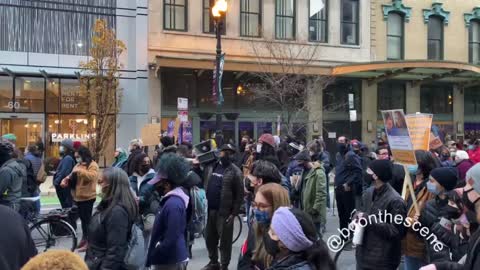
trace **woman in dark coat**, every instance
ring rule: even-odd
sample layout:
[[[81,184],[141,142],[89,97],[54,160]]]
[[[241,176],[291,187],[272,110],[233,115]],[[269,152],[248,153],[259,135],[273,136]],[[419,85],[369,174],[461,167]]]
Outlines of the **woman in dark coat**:
[[[105,170],[100,184],[102,189],[103,198],[97,208],[97,211],[92,218],[89,229],[89,244],[86,253],[85,260],[90,270],[111,269],[121,270],[126,268],[124,261],[128,247],[129,239],[133,223],[136,221],[138,214],[138,209],[136,201],[132,192],[127,174],[121,168],[110,168]]]

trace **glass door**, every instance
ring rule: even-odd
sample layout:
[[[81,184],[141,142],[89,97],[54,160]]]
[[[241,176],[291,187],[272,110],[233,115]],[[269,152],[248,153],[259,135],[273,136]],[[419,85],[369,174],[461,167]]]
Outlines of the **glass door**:
[[[16,147],[23,152],[30,144],[34,144],[40,142],[44,143],[44,114],[0,114],[0,136],[7,134],[14,134],[17,139],[16,143]]]

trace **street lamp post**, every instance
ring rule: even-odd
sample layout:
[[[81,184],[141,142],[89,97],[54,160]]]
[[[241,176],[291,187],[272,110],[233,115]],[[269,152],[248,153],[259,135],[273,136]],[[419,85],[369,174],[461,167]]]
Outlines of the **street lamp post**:
[[[212,9],[212,14],[214,18],[215,24],[215,31],[217,43],[216,48],[216,72],[215,76],[216,90],[216,128],[216,133],[215,140],[218,147],[220,147],[223,143],[222,120],[222,110],[221,91],[220,64],[222,55],[221,40],[221,33],[223,25],[223,16],[225,16],[227,9],[227,4],[226,0],[217,0],[215,4]]]

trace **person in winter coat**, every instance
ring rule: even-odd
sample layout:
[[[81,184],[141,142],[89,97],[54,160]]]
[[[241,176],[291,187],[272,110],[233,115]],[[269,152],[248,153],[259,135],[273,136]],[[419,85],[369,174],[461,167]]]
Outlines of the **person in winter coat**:
[[[227,270],[231,259],[233,232],[233,218],[239,214],[241,205],[243,201],[243,187],[240,169],[233,164],[232,158],[235,152],[234,146],[230,144],[224,144],[220,150],[220,160],[208,169],[205,185],[208,204],[208,214],[206,230],[206,245],[208,250],[210,262],[202,270]],[[218,249],[220,249],[220,265],[218,262]]]
[[[436,262],[423,267],[419,270],[475,270],[480,269],[480,230],[477,229],[470,237],[466,255],[462,264],[456,261],[446,261]],[[467,185],[473,187],[469,191],[463,193],[462,202],[468,210],[474,212],[476,217],[476,222],[480,223],[480,164],[477,164],[470,169],[467,174]]]
[[[73,172],[62,181],[61,186],[64,187],[70,186],[72,189],[72,194],[74,203],[78,210],[78,215],[81,221],[82,227],[82,239],[78,246],[79,252],[86,251],[89,224],[92,216],[93,206],[96,199],[96,189],[99,177],[99,166],[93,159],[90,150],[84,146],[80,146],[78,150],[75,153],[77,164],[72,171]]]
[[[268,161],[272,163],[279,169],[281,169],[281,164],[275,151],[276,147],[275,138],[271,135],[273,134],[266,133],[262,135],[261,135],[257,143],[257,150],[256,148],[257,155],[256,156],[257,160],[263,160]]]
[[[129,155],[122,167],[123,170],[126,171],[128,176],[130,177],[133,173],[135,169],[135,165],[133,161],[137,155],[144,153],[143,148],[143,143],[141,139],[135,139],[130,142],[129,149]]]
[[[391,159],[391,154],[390,149],[386,146],[379,146],[376,151],[378,161],[379,160],[388,160],[392,162],[392,178],[389,183],[397,192],[398,194],[402,194],[402,192],[405,176],[405,171],[403,166],[398,164],[393,163]],[[366,185],[367,189],[371,184],[370,182],[369,184],[369,178],[367,178]]]
[[[18,270],[33,257],[37,254],[37,250],[31,236],[30,231],[22,216],[21,216],[13,209],[4,205],[0,205],[0,219],[2,222],[0,233],[0,269],[5,270]]]
[[[480,140],[476,140],[476,141],[469,145],[468,148],[467,152],[470,158],[474,164],[476,164],[480,162]]]
[[[426,202],[434,198],[432,193],[428,192],[427,185],[432,170],[440,166],[439,164],[429,151],[417,150],[415,153],[418,166],[409,166],[409,173],[414,176],[412,179],[414,191],[419,208],[419,212],[416,211],[409,191],[406,192],[407,212],[407,217],[413,220],[418,220],[421,211]],[[404,264],[405,270],[416,270],[425,265],[426,265],[426,251],[425,242],[423,238],[411,228],[409,228],[404,239],[402,241],[402,252],[405,256]]]
[[[61,183],[63,179],[70,175],[76,163],[75,161],[74,154],[73,141],[69,139],[66,139],[61,142],[59,150],[61,159],[53,178],[53,184],[55,188],[57,196],[63,209],[67,208],[71,208],[73,204],[73,200],[70,186],[66,186],[62,187]]]
[[[456,187],[463,187],[465,184],[465,180],[466,174],[469,169],[474,166],[474,163],[471,161],[467,152],[462,150],[458,150],[456,153],[455,160],[456,167],[458,171],[459,178],[459,182]]]
[[[319,162],[312,163],[308,151],[302,151],[293,158],[303,166],[303,175],[291,184],[300,194],[301,209],[310,215],[319,233],[325,229],[326,223],[326,177],[323,166]]]
[[[199,220],[194,220],[197,210],[200,211],[200,209],[206,209],[206,204],[196,205],[196,196],[200,196],[199,192],[203,194],[198,199],[204,198],[205,194],[204,190],[197,189],[201,183],[201,179],[199,175],[190,169],[187,175],[185,182],[182,186],[186,191],[189,198],[189,203],[187,209],[187,226],[185,234],[185,238],[188,246],[189,258],[192,259],[192,248],[194,244],[196,235],[194,234],[196,233],[195,222]],[[202,221],[206,220],[206,212],[204,216],[198,217],[203,219]],[[195,208],[198,207],[198,209]]]
[[[50,250],[39,254],[33,258],[25,265],[20,270],[67,270],[89,270],[88,267],[82,258],[78,255],[70,251],[64,250]]]
[[[134,170],[133,174],[129,178],[130,183],[132,188],[137,196],[139,196],[139,192],[141,185],[145,184],[155,176],[155,172],[152,167],[152,163],[149,157],[144,153],[135,156],[135,159],[132,161],[134,165]]]
[[[431,170],[429,182],[427,182],[427,190],[435,196],[434,198],[426,203],[419,217],[419,222],[424,226],[430,228],[430,231],[435,232],[436,237],[443,243],[441,250],[435,250],[435,246],[436,242],[432,242],[427,240],[425,242],[426,247],[427,263],[432,263],[442,261],[448,261],[450,258],[449,243],[443,237],[452,227],[453,221],[458,219],[462,214],[462,206],[457,204],[452,195],[456,193],[449,192],[453,190],[457,182],[457,171],[451,167],[442,167]],[[442,222],[450,224],[450,228],[445,228]]]
[[[364,229],[362,244],[357,246],[356,250],[357,270],[370,269],[397,269],[400,263],[401,253],[401,240],[404,235],[404,225],[393,222],[398,214],[404,220],[406,216],[406,207],[405,203],[398,193],[394,190],[388,182],[392,179],[392,165],[390,161],[386,160],[375,160],[368,166],[367,173],[372,178],[372,186],[367,189],[362,197],[363,203],[363,207],[362,211],[356,214],[357,218],[362,218],[368,221]]]
[[[318,238],[315,226],[307,214],[296,208],[281,207],[274,213],[269,231],[264,240],[267,253],[273,257],[272,265],[268,270],[336,270],[335,265],[329,254],[328,248],[321,238]]]
[[[332,167],[330,154],[326,151],[326,147],[325,142],[321,139],[317,139],[307,144],[307,146],[312,162],[317,162],[317,161],[321,163],[324,169],[327,179],[326,183],[327,207],[330,208],[329,184],[328,177]]]
[[[102,201],[100,202],[89,226],[88,234],[88,247],[86,251],[85,260],[90,270],[116,269],[121,270],[127,269],[124,261],[128,248],[132,225],[138,219],[138,207],[135,199],[130,187],[128,177],[122,169],[118,168],[108,168],[103,173],[100,183],[102,194]]]
[[[254,218],[253,223],[249,230],[248,236],[241,249],[241,255],[238,263],[237,270],[246,270],[255,269],[262,270],[267,268],[271,265],[272,259],[265,250],[264,240],[268,231],[273,214],[278,208],[283,206],[290,207],[289,193],[284,188],[277,183],[268,183],[260,186],[257,190],[255,196],[255,201],[253,202],[254,212]]]
[[[125,150],[121,148],[117,148],[115,151],[114,156],[115,160],[111,167],[113,167],[122,168],[128,158],[127,154]]]
[[[146,266],[156,270],[168,270],[172,269],[179,270],[186,270],[188,261],[188,253],[185,235],[187,223],[187,210],[189,202],[189,197],[186,190],[181,187],[185,182],[189,169],[189,165],[186,160],[172,153],[162,155],[157,168],[157,176],[148,183],[154,185],[159,193],[164,195],[160,204],[160,208],[156,216],[148,251],[147,257]]]
[[[25,166],[21,165],[18,161],[13,158],[14,146],[9,142],[1,139],[0,144],[0,205],[2,205],[10,207],[16,211],[20,211],[20,198],[22,194],[22,190],[23,180],[26,176],[26,171]]]

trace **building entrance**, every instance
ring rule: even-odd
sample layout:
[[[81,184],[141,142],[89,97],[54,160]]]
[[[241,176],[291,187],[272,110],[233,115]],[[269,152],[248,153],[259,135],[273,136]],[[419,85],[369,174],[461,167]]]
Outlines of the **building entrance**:
[[[23,152],[29,145],[39,142],[44,142],[44,119],[43,115],[27,114],[0,114],[0,136],[11,133],[15,135],[17,139],[16,143],[16,147]]]

